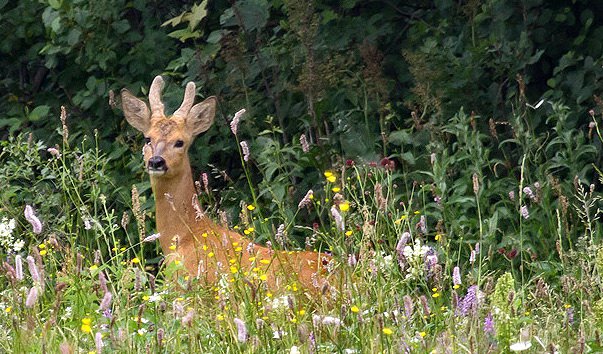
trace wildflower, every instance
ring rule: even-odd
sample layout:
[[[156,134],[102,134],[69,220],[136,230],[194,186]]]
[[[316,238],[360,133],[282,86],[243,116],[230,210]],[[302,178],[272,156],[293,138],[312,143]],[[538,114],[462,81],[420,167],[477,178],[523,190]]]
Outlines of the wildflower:
[[[530,217],[529,212],[527,205],[522,205],[520,209],[521,216],[525,219],[527,220]]]
[[[100,304],[100,310],[103,311],[108,310],[111,305],[112,297],[112,293],[110,292],[106,292],[104,295],[102,300]]]
[[[436,155],[435,153],[431,153],[430,157],[430,161],[432,165],[434,165],[436,161]]]
[[[23,273],[22,258],[20,255],[16,255],[15,258],[15,275],[17,280],[23,280]]]
[[[23,248],[25,245],[25,241],[23,240],[18,240],[13,243],[13,251],[16,252],[20,252]]]
[[[494,323],[493,317],[491,311],[486,317],[484,320],[484,323],[483,328],[484,332],[488,334],[493,335],[495,334]]]
[[[355,253],[354,255],[353,253],[348,255],[348,265],[351,267],[355,267],[357,263],[357,259]]]
[[[467,289],[467,293],[460,301],[459,305],[459,310],[461,314],[467,316],[470,312],[475,313],[480,304],[482,295],[477,285],[473,285]]]
[[[87,333],[91,333],[92,329],[91,326],[91,319],[89,318],[84,318],[81,320],[82,324],[80,328],[82,332]]]
[[[48,152],[53,156],[59,158],[61,157],[61,155],[58,149],[53,147],[51,147],[47,149],[47,153]]]
[[[453,285],[456,290],[461,284],[462,283],[461,280],[460,270],[458,266],[455,266],[453,269]]]
[[[253,211],[255,208],[256,207],[252,204],[251,204],[247,206],[247,208],[249,211]],[[253,231],[253,228],[249,228]]]
[[[275,237],[276,241],[278,242],[280,246],[284,248],[285,244],[285,226],[284,224],[280,224],[277,230]]]
[[[473,264],[475,262],[476,258],[476,254],[475,250],[472,250],[470,254],[470,259],[469,257],[470,264]]]
[[[310,147],[306,137],[305,134],[301,134],[300,139],[300,144],[304,153],[308,153],[310,151]]]
[[[237,135],[238,127],[241,117],[246,113],[246,109],[242,109],[235,113],[235,114],[230,124],[230,126],[231,130],[234,135]]]
[[[248,335],[246,326],[244,321],[238,318],[234,318],[234,322],[237,328],[238,333],[237,337],[238,341],[242,343],[246,342],[247,338]]]
[[[324,325],[329,326],[339,327],[341,325],[341,321],[339,318],[331,316],[322,316],[315,314],[314,313],[312,317],[314,326],[318,326],[320,324]]]
[[[413,303],[411,298],[409,295],[405,295],[403,298],[404,307],[405,313],[405,315],[409,320],[412,316],[413,312]]]
[[[477,173],[474,173],[472,177],[473,187],[474,194],[476,194],[477,195],[479,191],[479,177]]]
[[[513,191],[509,191],[508,196],[509,194],[509,199],[512,201],[516,200],[515,199],[515,192]]]
[[[305,207],[309,207],[311,204],[311,200],[313,197],[313,190],[310,189],[298,204],[298,209],[301,209]]]
[[[406,244],[410,238],[411,236],[409,232],[404,232],[401,236],[396,246],[396,250],[399,257],[403,256],[404,246],[405,248]]]
[[[530,187],[527,186],[523,188],[523,193],[527,195],[530,199],[534,200],[535,198],[535,196],[533,192]]]
[[[290,349],[290,350],[289,354],[299,354],[301,353],[298,347],[296,346],[292,346]]]
[[[153,234],[144,238],[143,241],[144,242],[153,242],[160,238],[160,233],[157,233]]]
[[[138,264],[140,263],[140,259],[136,257],[134,258],[130,261],[134,264]]]
[[[384,327],[382,330],[382,331],[385,335],[389,335],[393,334],[393,330],[388,327]]]
[[[354,305],[349,309],[354,313],[358,313],[359,311],[359,310],[358,306]]]
[[[24,212],[24,215],[27,221],[31,224],[33,228],[33,233],[38,234],[42,232],[42,224],[38,217],[35,214],[32,207],[30,205],[26,205]]]
[[[246,163],[249,159],[249,156],[250,154],[248,145],[246,141],[241,141],[240,144],[243,155],[243,159]]]
[[[41,279],[39,271],[34,259],[31,255],[26,258],[27,261],[30,273],[34,282],[39,283],[41,282]]]
[[[194,310],[189,310],[185,316],[181,319],[183,325],[191,327],[189,326],[191,326],[194,315]]]
[[[26,299],[26,303],[25,304],[27,308],[33,308],[37,302],[38,298],[38,290],[37,286],[34,285],[29,291]]]
[[[331,171],[326,171],[325,170],[324,175],[328,182],[333,183],[335,182],[337,178],[336,177]]]
[[[422,338],[426,337],[427,333],[425,331],[421,331],[420,333],[419,331],[419,336]]]
[[[519,342],[511,344],[509,348],[512,351],[516,352],[528,350],[532,345],[530,341],[525,341],[523,342]]]
[[[344,202],[339,204],[339,209],[343,212],[347,212],[349,210],[350,206],[349,202],[345,201]]]
[[[331,214],[335,221],[337,229],[340,231],[344,231],[345,227],[343,219],[336,206],[333,206],[331,209]]]
[[[345,234],[348,238],[349,237],[353,234],[353,231],[351,230],[349,230],[345,232]]]
[[[4,247],[5,249],[9,249],[13,243],[14,239],[13,238],[12,233],[16,226],[15,219],[2,218],[2,220],[0,223],[0,245]]]
[[[335,193],[339,193],[341,190],[341,188],[337,186],[335,188],[334,186],[331,190]]]
[[[99,332],[98,331],[95,335],[95,342],[96,350],[97,354],[101,354],[102,353],[102,349],[104,345],[102,339],[102,334]]]
[[[427,234],[426,219],[424,215],[421,215],[419,223],[417,224],[417,228],[419,229],[422,234]]]

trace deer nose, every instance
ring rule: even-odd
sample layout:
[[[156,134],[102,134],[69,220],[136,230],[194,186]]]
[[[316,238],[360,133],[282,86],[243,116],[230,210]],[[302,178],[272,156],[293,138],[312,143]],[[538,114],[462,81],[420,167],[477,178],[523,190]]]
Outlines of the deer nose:
[[[152,156],[148,161],[148,166],[149,170],[162,171],[168,170],[167,169],[166,163],[165,159],[160,156]]]

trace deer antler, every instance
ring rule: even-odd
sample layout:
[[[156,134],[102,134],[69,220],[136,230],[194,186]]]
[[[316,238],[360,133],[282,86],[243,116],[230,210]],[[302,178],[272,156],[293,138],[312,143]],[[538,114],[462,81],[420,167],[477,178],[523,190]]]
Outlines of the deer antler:
[[[164,106],[161,100],[161,92],[164,86],[164,82],[161,76],[156,76],[153,81],[150,88],[149,93],[149,100],[151,111],[153,117],[160,117],[164,116]]]
[[[174,112],[173,116],[177,116],[183,118],[187,116],[191,109],[193,105],[195,96],[196,86],[193,82],[188,82],[186,86],[184,97],[181,105],[178,110]]]

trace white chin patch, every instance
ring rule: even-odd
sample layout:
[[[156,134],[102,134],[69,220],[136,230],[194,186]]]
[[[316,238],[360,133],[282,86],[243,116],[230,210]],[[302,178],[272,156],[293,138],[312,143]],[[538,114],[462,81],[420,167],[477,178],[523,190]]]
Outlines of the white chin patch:
[[[148,174],[152,176],[161,176],[165,174],[166,172],[166,170],[161,170],[147,169]]]

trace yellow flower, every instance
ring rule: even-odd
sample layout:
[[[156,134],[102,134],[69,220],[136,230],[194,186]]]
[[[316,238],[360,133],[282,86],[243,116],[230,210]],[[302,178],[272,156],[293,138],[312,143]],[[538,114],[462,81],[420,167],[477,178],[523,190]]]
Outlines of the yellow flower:
[[[263,274],[259,276],[260,280],[265,281],[267,280],[267,275],[265,274]]]
[[[37,246],[41,249],[47,248],[45,247],[47,246],[43,243]]]
[[[240,246],[236,248],[235,247],[235,252],[241,252],[242,251],[242,247]]]
[[[5,310],[6,313],[10,313],[12,311],[12,307],[10,306],[8,306]]]
[[[337,178],[336,177],[332,172],[328,171],[327,170],[324,174],[328,182],[332,183],[336,182]]]
[[[437,293],[432,294],[433,299],[434,298],[438,298],[440,295],[440,293],[436,292]]]
[[[169,246],[169,249],[172,250],[176,250],[176,246],[177,245],[173,244]]]
[[[349,230],[345,232],[345,235],[349,237],[350,236],[354,233],[353,232],[352,230]]]
[[[218,321],[222,321],[224,320],[224,316],[222,314],[218,314],[216,317],[216,318]]]
[[[47,250],[43,249],[39,251],[40,256],[45,256],[47,254]]]
[[[345,212],[349,210],[350,206],[349,202],[347,201],[344,202],[340,204],[339,205],[339,209],[343,212]]]
[[[384,327],[382,330],[383,333],[387,335],[389,335],[393,334],[393,330],[388,327]]]
[[[427,335],[427,333],[423,331],[418,334],[423,338]]]
[[[81,331],[85,333],[90,333],[92,332],[91,323],[91,319],[89,318],[83,318],[82,320]]]
[[[208,255],[209,259],[210,258],[214,257],[214,252],[209,252]]]
[[[231,266],[230,269],[231,273],[235,274],[236,273],[238,272],[238,268],[235,266]]]
[[[251,204],[247,206],[247,208],[249,211],[253,211],[255,208],[256,207],[252,204]]]
[[[435,236],[435,240],[438,241],[440,241],[442,239],[443,235],[441,234],[436,234]]]
[[[95,264],[89,267],[89,269],[90,271],[94,271],[98,269],[98,266]]]
[[[302,309],[298,311],[298,314],[302,316],[306,313],[305,309]]]
[[[361,310],[357,307],[359,306],[353,305],[350,310],[354,313],[357,313]]]
[[[341,188],[339,187],[333,187],[332,190],[334,193],[337,193],[341,191]]]
[[[140,259],[136,257],[134,258],[130,261],[134,264],[138,264],[140,263]]]
[[[181,261],[180,260],[176,260],[174,261],[175,265],[180,265],[181,263]]]
[[[151,298],[150,297],[149,295],[145,295],[141,298],[145,301],[147,301]]]
[[[207,238],[208,236],[207,232],[203,232],[205,233],[202,233],[202,237]]]
[[[416,215],[418,215],[422,212],[418,211],[415,211],[414,214]]]
[[[270,264],[270,260],[265,259],[261,259],[260,262],[260,263],[265,264]]]

